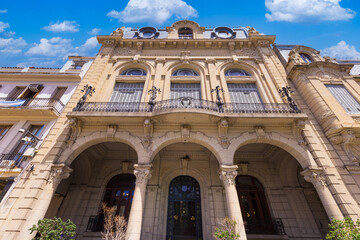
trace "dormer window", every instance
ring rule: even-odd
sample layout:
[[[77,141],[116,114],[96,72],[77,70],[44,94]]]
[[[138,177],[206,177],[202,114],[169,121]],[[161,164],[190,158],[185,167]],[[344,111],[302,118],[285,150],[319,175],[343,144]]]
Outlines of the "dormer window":
[[[174,76],[199,76],[199,74],[193,70],[191,69],[180,69],[176,71],[171,75]]]
[[[71,68],[77,70],[81,70],[83,66],[86,62],[84,61],[74,61],[74,62],[71,66]]]
[[[309,63],[313,62],[313,60],[311,56],[305,53],[300,53],[300,55],[302,59],[305,63]]]
[[[240,76],[251,76],[251,74],[244,70],[240,69],[230,69],[226,71],[225,72],[225,76],[233,77]]]
[[[124,71],[119,75],[134,76],[146,76],[146,72],[142,69],[137,68],[133,69],[129,69]]]
[[[185,27],[184,28],[180,28],[178,31],[179,40],[180,39],[193,39],[193,32],[191,28]]]

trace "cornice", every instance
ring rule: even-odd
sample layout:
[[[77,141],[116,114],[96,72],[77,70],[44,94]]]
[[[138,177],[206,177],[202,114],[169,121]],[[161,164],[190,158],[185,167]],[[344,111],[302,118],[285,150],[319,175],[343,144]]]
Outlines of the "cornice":
[[[241,49],[243,47],[259,46],[264,47],[270,47],[270,44],[273,44],[275,40],[275,36],[271,35],[259,35],[251,36],[245,39],[124,39],[120,36],[114,35],[103,35],[101,36],[97,36],[98,42],[105,47],[127,47],[136,49],[141,43],[142,49],[157,48],[205,48],[227,48],[231,50],[237,49]]]

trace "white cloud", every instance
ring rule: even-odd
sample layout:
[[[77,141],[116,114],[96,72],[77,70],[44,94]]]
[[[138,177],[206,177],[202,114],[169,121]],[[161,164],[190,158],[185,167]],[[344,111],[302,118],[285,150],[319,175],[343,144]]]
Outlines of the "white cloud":
[[[337,45],[321,50],[321,55],[325,56],[329,56],[333,58],[342,59],[360,59],[360,52],[357,51],[355,47],[348,44],[344,41],[340,41]]]
[[[22,38],[21,37],[16,39],[12,38],[0,38],[0,53],[7,54],[17,54],[21,52],[23,48],[27,45],[26,41]]]
[[[55,37],[48,39],[42,38],[39,43],[29,49],[24,55],[32,57],[28,61],[20,63],[21,66],[49,66],[47,67],[56,66],[61,66],[65,60],[67,60],[68,56],[79,55],[93,55],[95,50],[99,46],[96,37],[92,37],[86,40],[86,42],[82,45],[75,47],[72,44],[72,40],[59,37]]]
[[[54,37],[49,39],[43,38],[41,39],[39,44],[35,44],[35,46],[30,48],[26,53],[26,55],[38,55],[50,57],[62,57],[64,58],[67,53],[73,49],[70,39],[64,39],[60,37]]]
[[[79,31],[78,27],[81,26],[75,22],[77,21],[67,21],[59,22],[59,21],[55,23],[50,23],[49,26],[44,27],[43,29],[47,31],[56,32],[77,32]]]
[[[191,6],[181,0],[129,0],[128,4],[123,11],[119,12],[115,10],[110,11],[107,15],[109,17],[115,18],[122,22],[149,22],[154,23],[161,24],[173,16],[175,16],[178,18],[182,18],[197,17],[198,15],[197,11]]]
[[[99,28],[94,28],[89,32],[88,33],[88,34],[92,35],[96,35],[102,30]]]
[[[9,11],[6,9],[2,10],[0,10],[0,13],[7,13]]]
[[[98,46],[98,42],[96,37],[92,37],[88,39],[87,39],[85,43],[79,47],[74,48],[81,54],[81,53],[85,53],[92,50]]]
[[[341,0],[265,0],[265,5],[268,11],[272,13],[266,13],[267,20],[272,21],[300,22],[313,21],[331,21],[348,20],[353,18],[357,14],[353,10],[346,8],[342,8],[340,5]]]
[[[5,23],[0,21],[0,33],[4,32],[6,28],[9,28],[11,26],[7,23]]]

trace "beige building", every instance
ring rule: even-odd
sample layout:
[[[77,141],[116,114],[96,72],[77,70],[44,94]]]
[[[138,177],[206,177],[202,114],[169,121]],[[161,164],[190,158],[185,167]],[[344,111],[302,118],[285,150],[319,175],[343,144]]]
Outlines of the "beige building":
[[[3,200],[0,209],[0,239],[31,239],[28,228],[42,218],[55,216],[72,220],[77,226],[77,239],[100,239],[103,217],[100,211],[102,201],[114,207],[117,213],[128,219],[127,239],[155,240],[160,239],[213,239],[212,234],[218,220],[228,216],[236,220],[241,239],[324,239],[330,218],[359,217],[360,189],[360,146],[360,103],[359,68],[351,63],[320,56],[318,51],[302,46],[273,45],[276,36],[261,35],[253,28],[204,28],[193,21],[178,21],[165,29],[146,27],[138,29],[119,28],[110,35],[98,37],[101,48],[90,68],[61,113],[35,156]]]

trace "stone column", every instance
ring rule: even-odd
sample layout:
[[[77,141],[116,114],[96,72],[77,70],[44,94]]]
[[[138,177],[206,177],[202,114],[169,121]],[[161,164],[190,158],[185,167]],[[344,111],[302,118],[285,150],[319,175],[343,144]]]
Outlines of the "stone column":
[[[237,231],[240,235],[240,240],[244,240],[247,239],[246,236],[245,229],[241,212],[237,191],[235,185],[235,179],[237,175],[237,170],[236,172],[237,166],[235,165],[221,165],[219,170],[220,178],[222,181],[224,185],[225,189],[226,200],[229,218],[234,219],[237,223]]]
[[[301,173],[306,181],[312,183],[314,186],[324,207],[327,214],[329,218],[342,219],[344,217],[340,209],[328,187],[324,174],[322,169],[318,168],[310,167],[309,168],[305,170]]]
[[[151,176],[151,165],[141,165],[135,164],[134,167],[135,168],[134,173],[136,177],[136,183],[130,214],[128,224],[127,234],[126,239],[129,240],[140,240],[142,227],[143,213],[145,201],[146,189],[147,183]]]

